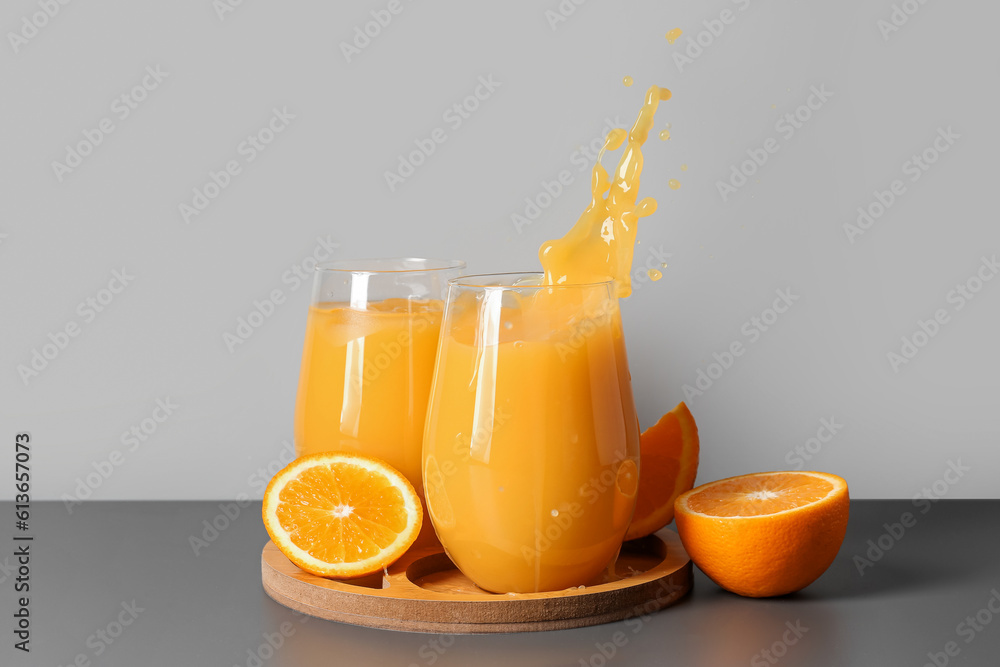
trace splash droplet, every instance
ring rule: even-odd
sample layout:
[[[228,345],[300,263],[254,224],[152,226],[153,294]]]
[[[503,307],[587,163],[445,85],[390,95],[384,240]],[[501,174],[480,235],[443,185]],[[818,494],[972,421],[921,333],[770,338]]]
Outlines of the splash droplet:
[[[633,78],[630,76],[625,76],[623,79],[623,83],[626,87],[630,87],[633,83]]]
[[[669,130],[665,129],[659,133],[659,138],[662,140],[666,140],[670,139],[670,134]]]
[[[682,164],[681,166],[681,170],[686,172],[688,169],[688,165],[686,164]]]
[[[675,179],[671,179],[668,181],[668,185],[671,189],[675,190],[679,189],[681,185],[679,181]]]
[[[682,30],[678,28],[674,28],[666,33],[665,37],[669,44],[674,44],[678,38],[682,35]]]
[[[655,199],[648,197],[640,201],[635,210],[636,215],[641,218],[646,217],[654,213],[657,207],[657,203]],[[637,240],[637,244],[641,242],[641,240]]]
[[[662,278],[662,274],[659,270],[651,268],[647,271],[649,278],[653,281],[657,281]]]

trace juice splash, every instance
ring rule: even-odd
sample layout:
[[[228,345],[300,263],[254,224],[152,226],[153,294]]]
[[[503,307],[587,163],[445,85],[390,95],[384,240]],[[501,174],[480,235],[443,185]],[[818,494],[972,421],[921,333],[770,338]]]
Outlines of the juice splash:
[[[674,28],[667,32],[665,36],[667,41],[671,45],[675,43],[678,38],[682,35],[682,30],[679,28]]]
[[[564,238],[543,244],[539,252],[544,274],[473,285],[453,285],[442,331],[424,441],[424,478],[427,504],[437,535],[457,566],[482,588],[496,592],[526,593],[593,584],[615,560],[634,509],[639,470],[639,434],[618,301],[631,292],[630,274],[638,220],[656,211],[652,197],[637,201],[643,162],[641,148],[651,130],[658,103],[672,94],[654,85],[648,91],[632,131],[611,129],[600,154],[626,145],[612,178],[597,159],[592,175],[592,201]],[[663,274],[652,268],[649,275],[655,281]]]
[[[645,101],[631,130],[627,133],[619,128],[610,131],[593,168],[591,183],[592,201],[569,232],[560,239],[543,243],[538,254],[544,271],[544,283],[552,285],[586,284],[614,279],[618,297],[627,297],[631,292],[630,273],[636,238],[637,221],[656,212],[656,200],[648,197],[636,202],[644,159],[641,148],[653,126],[655,112],[660,101],[671,98],[670,90],[652,85],[645,94]],[[627,138],[627,144],[611,179],[600,162],[606,150],[617,150]]]

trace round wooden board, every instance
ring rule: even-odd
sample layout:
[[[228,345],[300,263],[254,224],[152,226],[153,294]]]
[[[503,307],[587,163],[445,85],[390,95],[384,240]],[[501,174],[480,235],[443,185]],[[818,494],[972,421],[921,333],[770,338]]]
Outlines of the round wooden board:
[[[279,604],[316,617],[362,626],[403,631],[435,633],[504,633],[564,629],[605,623],[645,614],[670,606],[691,590],[692,564],[676,533],[663,529],[656,534],[623,544],[612,581],[562,591],[524,594],[494,594],[483,591],[462,574],[439,548],[412,549],[388,569],[388,577],[381,573],[349,581],[325,579],[304,572],[286,558],[271,541],[264,547],[261,559],[263,588]]]

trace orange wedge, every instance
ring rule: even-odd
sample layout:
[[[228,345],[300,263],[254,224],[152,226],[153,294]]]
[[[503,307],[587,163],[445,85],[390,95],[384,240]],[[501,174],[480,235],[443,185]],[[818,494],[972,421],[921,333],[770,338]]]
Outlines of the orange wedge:
[[[694,563],[710,578],[726,590],[749,597],[767,597],[787,594],[804,588],[821,576],[836,557],[845,535],[849,511],[848,484],[839,476],[818,472],[767,472],[729,478],[706,484],[680,495],[675,504],[677,527],[683,544]]]
[[[639,482],[635,512],[625,536],[626,540],[636,539],[650,534],[669,524],[674,518],[674,502],[678,495],[694,487],[699,458],[699,441],[697,425],[685,403],[681,402],[671,411],[663,415],[657,423],[640,435],[640,457]]]
[[[414,489],[403,475],[379,459],[349,453],[325,452],[298,458],[273,477],[264,494],[262,513],[265,526],[272,540],[282,553],[303,570],[318,576],[337,578],[355,578],[379,571],[399,558],[417,538],[422,522],[421,503]]]

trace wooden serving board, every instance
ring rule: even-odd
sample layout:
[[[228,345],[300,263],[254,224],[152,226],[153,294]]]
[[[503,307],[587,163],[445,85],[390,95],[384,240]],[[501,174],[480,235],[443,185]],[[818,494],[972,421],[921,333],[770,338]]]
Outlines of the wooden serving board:
[[[604,582],[563,591],[523,594],[496,594],[483,591],[457,569],[440,548],[413,549],[382,573],[348,581],[325,579],[304,572],[286,558],[271,541],[264,547],[261,559],[263,588],[279,604],[312,616],[362,626],[402,631],[436,633],[502,633],[564,629],[605,623],[645,614],[670,606],[691,590],[692,564],[676,533],[665,529],[651,536],[624,543],[613,574],[602,575]]]

